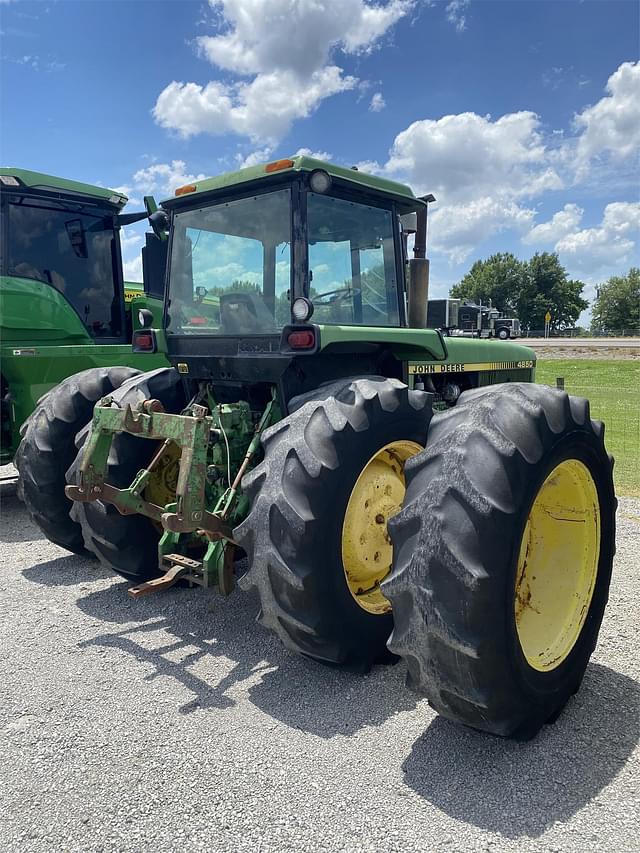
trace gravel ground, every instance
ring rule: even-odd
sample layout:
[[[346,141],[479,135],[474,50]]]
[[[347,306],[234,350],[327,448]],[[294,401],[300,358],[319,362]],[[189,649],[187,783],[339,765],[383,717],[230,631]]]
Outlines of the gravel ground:
[[[120,580],[48,543],[30,521],[10,488],[4,487],[0,536],[0,845],[2,853],[36,851],[382,851],[640,851],[640,666],[637,597],[640,580],[640,500],[621,500],[615,579],[600,642],[582,688],[557,723],[528,745],[507,742],[450,725],[404,688],[404,666],[376,668],[366,677],[344,674],[292,656],[254,622],[256,599],[239,592],[226,601],[201,591],[177,590],[133,602]]]

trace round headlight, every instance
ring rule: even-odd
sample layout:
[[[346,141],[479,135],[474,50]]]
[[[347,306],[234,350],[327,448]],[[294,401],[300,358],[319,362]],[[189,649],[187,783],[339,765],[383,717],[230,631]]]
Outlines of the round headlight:
[[[152,326],[153,322],[153,313],[148,309],[143,308],[138,311],[138,320],[140,327],[144,328],[148,328]]]
[[[294,300],[292,307],[292,315],[295,320],[299,322],[304,322],[310,319],[313,313],[313,305],[311,301],[304,297],[299,297]]]
[[[311,172],[309,180],[310,186],[313,191],[317,193],[326,193],[330,189],[332,181],[330,176],[324,169],[317,169]]]

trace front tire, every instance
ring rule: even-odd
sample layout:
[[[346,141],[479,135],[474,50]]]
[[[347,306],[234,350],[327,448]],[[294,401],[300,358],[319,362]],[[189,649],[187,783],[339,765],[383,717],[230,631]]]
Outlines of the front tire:
[[[391,566],[391,547],[386,530],[387,517],[398,510],[405,490],[403,468],[405,460],[424,446],[431,413],[431,395],[410,390],[398,380],[373,377],[336,382],[305,396],[303,405],[263,434],[264,460],[243,480],[243,489],[251,501],[250,513],[234,534],[248,555],[250,568],[240,585],[258,590],[261,605],[260,622],[279,636],[289,649],[326,663],[363,671],[375,661],[389,657],[386,645],[392,626],[391,609],[379,590],[379,583]]]
[[[498,330],[498,338],[501,340],[505,340],[509,339],[510,335],[510,333],[508,329],[502,328]]]
[[[69,516],[73,504],[64,493],[66,472],[76,455],[75,437],[91,420],[94,406],[101,398],[112,392],[128,380],[138,375],[141,371],[126,367],[91,368],[67,378],[40,399],[36,408],[20,429],[22,438],[17,450],[14,462],[19,474],[18,496],[25,504],[31,518],[51,542],[77,554],[87,554],[80,526]]]
[[[605,451],[603,425],[590,419],[588,402],[544,386],[516,383],[466,391],[455,408],[433,418],[426,450],[407,464],[407,489],[403,510],[388,525],[394,546],[394,571],[382,587],[393,606],[395,627],[388,647],[408,662],[410,686],[427,696],[435,710],[448,718],[497,735],[527,739],[558,716],[571,694],[577,691],[595,645],[607,601],[615,546],[615,501],[611,459]]]

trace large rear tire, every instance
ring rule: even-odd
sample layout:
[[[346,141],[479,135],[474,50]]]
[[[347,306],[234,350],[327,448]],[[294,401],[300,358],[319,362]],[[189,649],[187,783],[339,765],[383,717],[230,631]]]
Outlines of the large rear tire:
[[[391,546],[386,533],[386,519],[400,508],[404,491],[404,461],[424,446],[431,412],[431,395],[410,390],[396,379],[373,377],[335,382],[290,404],[294,412],[263,434],[264,460],[244,478],[243,489],[251,501],[251,509],[245,521],[236,529],[235,536],[248,555],[249,571],[240,584],[258,590],[261,606],[259,621],[278,635],[289,649],[326,663],[362,670],[389,654],[385,646],[393,624],[389,604],[379,592],[379,582],[391,567]]]
[[[407,661],[409,685],[426,696],[439,714],[496,735],[527,739],[557,717],[571,695],[577,691],[595,645],[607,601],[615,546],[615,501],[611,459],[605,451],[603,424],[591,420],[587,401],[544,386],[512,383],[463,392],[456,407],[432,419],[426,450],[407,464],[407,488],[403,510],[388,524],[394,547],[394,570],[382,587],[393,606],[394,628],[388,647]]]
[[[95,554],[101,564],[137,584],[159,575],[157,548],[161,531],[147,517],[139,515],[122,516],[113,505],[98,501],[88,502],[74,502],[70,515],[81,529],[85,546]],[[167,412],[180,412],[185,404],[180,376],[174,368],[160,368],[143,374],[112,395],[114,402],[122,408],[129,404],[133,407],[146,399],[159,399]],[[106,482],[118,488],[124,488],[130,485],[137,472],[148,464],[158,446],[158,442],[126,434],[114,435],[108,461]],[[91,429],[90,424],[78,437],[79,450],[67,473],[67,483],[78,484],[84,445]],[[160,476],[171,479],[171,472],[161,469]]]
[[[95,403],[141,372],[128,367],[90,368],[67,378],[40,399],[36,408],[21,428],[21,441],[16,452],[14,463],[19,473],[18,496],[25,504],[30,516],[50,541],[74,553],[87,554],[80,527],[69,515],[73,503],[64,494],[66,472],[76,455],[75,439],[77,434],[91,419]]]

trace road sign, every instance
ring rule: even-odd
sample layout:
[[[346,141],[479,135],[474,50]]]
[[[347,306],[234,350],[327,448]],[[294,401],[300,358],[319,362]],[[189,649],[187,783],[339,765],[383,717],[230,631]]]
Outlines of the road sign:
[[[546,315],[545,313],[545,322],[549,324],[552,318],[550,311],[547,311]]]

